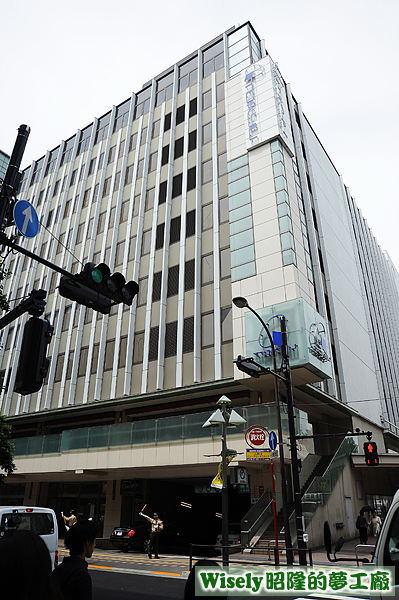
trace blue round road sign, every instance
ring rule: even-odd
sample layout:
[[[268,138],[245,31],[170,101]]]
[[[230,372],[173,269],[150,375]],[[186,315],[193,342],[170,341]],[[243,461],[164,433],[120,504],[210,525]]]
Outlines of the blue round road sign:
[[[271,431],[269,435],[269,445],[270,449],[274,451],[276,449],[277,445],[277,437],[275,432],[273,431]]]
[[[16,226],[19,231],[24,237],[31,238],[35,237],[37,234],[39,226],[39,222],[37,214],[34,208],[28,201],[24,200],[20,200],[15,204],[13,213],[14,219]]]

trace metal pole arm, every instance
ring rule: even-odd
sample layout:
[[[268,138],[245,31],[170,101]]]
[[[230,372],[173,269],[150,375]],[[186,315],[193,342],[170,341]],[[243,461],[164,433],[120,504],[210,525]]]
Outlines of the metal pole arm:
[[[0,330],[15,320],[22,315],[27,312],[33,316],[37,317],[43,314],[46,302],[45,298],[48,293],[44,290],[32,290],[30,297],[24,300],[16,307],[3,317],[0,320]]]

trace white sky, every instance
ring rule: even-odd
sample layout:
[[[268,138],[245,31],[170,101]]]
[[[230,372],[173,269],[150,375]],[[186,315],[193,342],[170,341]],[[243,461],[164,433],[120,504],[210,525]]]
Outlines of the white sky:
[[[382,247],[399,267],[397,186],[399,119],[397,114],[399,39],[399,2],[395,0],[254,0],[252,5],[242,0],[163,1],[101,0],[20,0],[16,2],[3,2],[0,10],[1,28],[0,148],[10,155],[16,138],[18,126],[24,122],[32,128],[22,166],[26,166],[93,121],[140,89],[144,83],[232,26],[250,20],[292,90],[321,141]]]

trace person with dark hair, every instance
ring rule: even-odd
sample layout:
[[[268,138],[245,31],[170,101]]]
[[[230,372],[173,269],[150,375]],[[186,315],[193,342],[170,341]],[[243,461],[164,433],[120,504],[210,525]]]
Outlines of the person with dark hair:
[[[0,566],[1,598],[18,598],[18,600],[62,600],[62,596],[56,587],[51,576],[52,568],[50,554],[46,544],[38,534],[28,530],[9,530],[0,539]]]
[[[152,553],[154,553],[155,558],[159,559],[158,553],[159,543],[159,535],[163,528],[163,522],[159,518],[157,513],[155,512],[152,518],[146,515],[142,511],[138,514],[146,519],[151,523],[150,543],[148,556],[151,560],[152,556]]]
[[[369,524],[367,519],[364,515],[364,510],[361,510],[356,522],[356,528],[358,528],[359,529],[360,541],[361,544],[367,544],[368,538],[368,528]]]
[[[61,515],[64,521],[65,527],[67,531],[77,522],[77,518],[73,509],[71,509],[70,512],[70,516],[68,517],[64,516],[63,512],[61,512]]]
[[[86,520],[76,521],[76,524],[67,531],[64,542],[65,546],[69,549],[70,556],[64,558],[62,562],[53,572],[53,576],[64,597],[64,600],[92,600],[92,583],[85,558],[91,558],[95,545],[96,529],[92,521]]]

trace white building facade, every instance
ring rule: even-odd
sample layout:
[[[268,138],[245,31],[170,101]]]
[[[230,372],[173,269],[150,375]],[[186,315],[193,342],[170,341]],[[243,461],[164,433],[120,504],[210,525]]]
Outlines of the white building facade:
[[[25,170],[19,197],[31,201],[42,224],[35,239],[18,242],[43,258],[77,274],[87,262],[104,263],[139,283],[139,292],[131,307],[119,304],[104,316],[58,295],[59,274],[21,254],[10,254],[5,261],[11,272],[5,291],[10,299],[25,297],[33,288],[47,290],[46,316],[54,326],[50,368],[42,390],[24,398],[13,391],[25,317],[3,329],[0,357],[4,389],[0,398],[1,411],[10,418],[16,440],[17,473],[4,488],[0,502],[21,501],[51,504],[57,511],[68,505],[96,518],[104,538],[120,521],[136,519],[142,503],[154,504],[161,488],[178,490],[179,501],[165,500],[166,516],[176,515],[182,501],[189,496],[194,510],[209,512],[210,529],[218,527],[214,515],[221,498],[202,489],[210,483],[219,459],[203,455],[220,453],[220,440],[201,428],[219,396],[226,393],[251,425],[260,422],[270,430],[276,427],[273,378],[268,374],[256,380],[235,369],[233,357],[252,356],[267,366],[268,350],[250,315],[232,305],[232,298],[242,296],[275,327],[275,314],[287,315],[298,432],[338,434],[356,428],[371,430],[382,454],[398,448],[398,274],[393,264],[381,250],[346,187],[254,28],[248,23],[223,34],[144,85],[140,91],[44,155]],[[372,479],[366,469],[343,467],[353,515],[370,495],[391,496],[397,481],[390,461],[388,483],[376,486],[378,479],[388,481],[383,467]],[[231,464],[247,468],[250,480],[229,490],[236,507],[233,520],[240,520],[262,492],[271,494],[270,464],[254,465],[241,458]],[[304,495],[313,477],[323,476],[342,439],[302,443],[303,471],[300,476]],[[331,490],[334,506],[324,497],[316,513],[340,522],[349,505],[345,499],[336,507],[337,490]],[[243,430],[234,435],[235,448],[245,453]],[[347,535],[354,534],[352,520],[345,524]],[[331,458],[322,470],[322,455]]]

